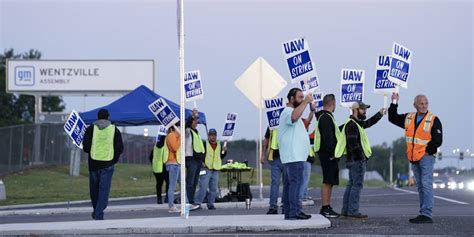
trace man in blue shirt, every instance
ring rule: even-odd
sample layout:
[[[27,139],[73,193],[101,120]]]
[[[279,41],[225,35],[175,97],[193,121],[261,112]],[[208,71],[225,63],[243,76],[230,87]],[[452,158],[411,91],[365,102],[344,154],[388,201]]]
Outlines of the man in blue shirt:
[[[310,144],[308,137],[309,135],[301,118],[303,112],[308,104],[312,102],[313,98],[311,92],[305,97],[300,88],[292,88],[287,95],[288,101],[287,107],[282,112],[280,116],[278,131],[278,140],[280,152],[280,159],[284,167],[284,174],[283,200],[283,207],[286,220],[308,219],[312,217],[302,212],[302,206],[299,200],[299,196],[303,181],[304,165],[309,154]]]

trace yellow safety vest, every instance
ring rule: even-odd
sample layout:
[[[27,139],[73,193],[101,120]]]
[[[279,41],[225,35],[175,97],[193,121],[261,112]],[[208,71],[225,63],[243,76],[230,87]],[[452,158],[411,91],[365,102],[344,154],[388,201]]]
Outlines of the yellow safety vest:
[[[217,141],[217,145],[215,151],[212,147],[209,142],[206,142],[206,153],[205,164],[208,169],[215,170],[220,170],[222,165],[221,156],[221,146],[219,141]]]
[[[192,136],[193,144],[193,148],[194,152],[199,153],[204,153],[205,151],[203,143],[201,138],[194,130],[190,129]]]
[[[164,158],[163,158],[165,147],[167,147],[165,142],[165,144],[163,147],[159,148],[155,145],[153,151],[152,168],[154,173],[162,173],[163,171]]]
[[[314,131],[315,136],[314,141],[314,152],[318,152],[320,150],[321,140],[321,136],[318,125],[319,118],[317,122],[316,121],[315,133]],[[327,115],[330,116],[334,124],[335,132],[335,136],[338,143],[339,139],[340,141],[341,133],[337,124],[333,116]],[[325,113],[320,116],[320,117],[324,115]]]
[[[98,161],[111,161],[114,156],[114,145],[115,125],[110,125],[102,130],[96,125],[94,125],[91,152],[90,154],[92,159]]]
[[[274,129],[270,131],[270,136],[269,140],[270,142],[270,146],[268,146],[268,159],[269,161],[273,161],[273,153],[274,151],[279,149],[278,142],[278,130],[276,129]]]
[[[335,154],[335,158],[339,158],[344,154],[346,154],[346,143],[347,145],[345,129],[347,124],[352,120],[357,125],[359,132],[361,143],[363,149],[364,155],[368,158],[370,157],[372,153],[369,140],[364,128],[361,127],[357,122],[352,119],[348,119],[344,126],[342,130],[341,136],[336,146]]]

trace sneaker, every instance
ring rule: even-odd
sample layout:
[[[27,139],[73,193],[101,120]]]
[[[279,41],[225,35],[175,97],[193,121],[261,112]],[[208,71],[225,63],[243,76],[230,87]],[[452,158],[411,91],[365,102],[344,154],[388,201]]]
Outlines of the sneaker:
[[[158,199],[157,200],[157,204],[163,204],[163,200],[160,198]]]
[[[312,217],[310,214],[307,214],[303,212],[301,212],[297,215],[300,216],[306,216],[307,218],[308,219]]]
[[[311,215],[308,215],[304,213],[300,212],[296,217],[297,220],[306,220],[311,218]]]
[[[190,211],[192,211],[202,209],[201,205],[199,204],[192,204],[190,207]]]
[[[93,217],[91,218],[95,220],[96,219],[95,215],[95,211],[93,211],[91,215]]]
[[[274,208],[270,208],[266,214],[269,215],[278,214],[278,210]]]
[[[329,208],[325,208],[320,210],[320,214],[327,218],[337,218],[341,215],[337,213],[330,207]]]
[[[216,210],[216,207],[213,205],[208,205],[207,208],[209,210]]]
[[[363,215],[365,214],[357,213],[359,214],[350,215],[346,216],[350,219],[362,219],[360,220],[364,219],[367,219],[368,217],[368,215]]]
[[[410,219],[409,222],[412,223],[418,224],[429,223],[433,223],[433,220],[429,217],[422,215],[420,215],[415,218]]]
[[[344,212],[341,212],[340,216],[343,218],[347,218],[348,216],[348,214]]]
[[[172,207],[167,211],[170,213],[178,213],[181,211],[179,209],[174,206]]]

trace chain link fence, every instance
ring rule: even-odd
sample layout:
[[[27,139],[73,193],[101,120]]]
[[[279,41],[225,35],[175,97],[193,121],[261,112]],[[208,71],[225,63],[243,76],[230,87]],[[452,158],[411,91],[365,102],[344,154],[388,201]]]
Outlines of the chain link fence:
[[[73,156],[74,147],[70,139],[64,131],[63,124],[40,124],[18,125],[0,128],[0,176],[10,173],[34,167],[57,165],[69,165],[70,161]],[[141,135],[127,134],[121,134],[124,142],[124,151],[118,163],[141,164],[150,164],[149,160],[149,156],[154,144],[155,137],[146,137]],[[247,141],[235,148],[231,142],[229,145],[230,151],[225,160],[230,159],[241,162],[247,161],[251,167],[256,167],[256,147],[254,141]],[[35,136],[38,131],[40,144],[39,148],[35,149]],[[81,151],[81,161],[87,161],[87,154]]]
[[[74,147],[70,139],[64,131],[62,124],[37,124],[35,125],[19,125],[0,128],[0,176],[10,173],[33,167],[55,165],[69,165],[72,155]],[[154,138],[130,134],[122,134],[124,145],[124,152],[120,159],[119,163],[144,164],[149,164],[148,158],[154,142]],[[39,148],[35,149],[35,136],[38,131],[39,135]],[[87,161],[87,154],[81,151],[81,161]]]

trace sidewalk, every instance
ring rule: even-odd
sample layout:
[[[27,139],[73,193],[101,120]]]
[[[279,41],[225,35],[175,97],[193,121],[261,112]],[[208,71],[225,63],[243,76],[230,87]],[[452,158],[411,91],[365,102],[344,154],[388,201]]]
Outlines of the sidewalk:
[[[30,205],[31,209],[28,209],[28,205],[22,205],[18,207],[19,209],[13,209],[16,207],[14,206],[3,207],[10,209],[0,211],[0,216],[17,215],[40,215],[72,213],[89,213],[93,210],[91,206],[85,207],[69,207],[71,208],[61,207],[54,207],[54,205],[59,205],[63,206],[65,203],[46,203],[44,204],[36,204]],[[114,212],[137,211],[164,210],[168,209],[168,204],[148,204],[126,205],[119,205],[109,204],[105,212]],[[216,208],[231,208],[246,209],[245,202],[222,202],[218,203],[215,203]],[[255,199],[251,202],[251,207],[258,208],[265,208],[269,206],[269,199],[265,198],[261,200]],[[314,201],[304,201],[302,206],[309,206],[314,205]],[[78,201],[77,203],[91,202],[89,201]],[[44,206],[46,208],[36,208],[40,205]]]
[[[328,228],[332,225],[329,220],[318,214],[313,214],[312,218],[308,220],[284,220],[282,215],[249,215],[201,216],[190,216],[188,220],[180,217],[151,218],[143,219],[124,219],[120,220],[88,221],[81,221],[41,223],[5,224],[0,226],[0,234],[7,235],[47,235],[102,234],[174,234],[178,233],[185,234],[211,233],[234,232],[240,232],[244,231],[251,232],[276,231],[278,230],[315,229]]]

